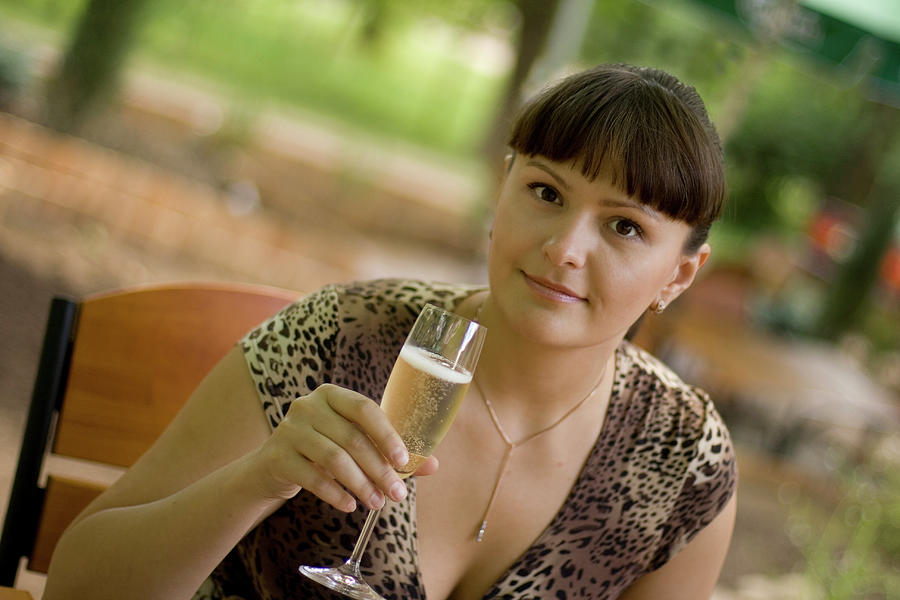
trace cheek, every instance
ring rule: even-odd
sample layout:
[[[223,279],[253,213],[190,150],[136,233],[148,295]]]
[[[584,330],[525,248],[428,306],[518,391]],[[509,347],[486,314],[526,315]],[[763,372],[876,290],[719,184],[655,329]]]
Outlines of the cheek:
[[[608,256],[596,266],[594,272],[594,280],[596,285],[602,286],[602,295],[610,302],[629,313],[636,311],[643,312],[645,305],[649,305],[668,280],[670,273],[668,269],[660,264],[661,257],[624,258],[620,256],[616,258]]]
[[[501,205],[496,214],[492,230],[491,247],[491,254],[508,257],[518,255],[534,245],[534,229],[533,225],[522,219],[513,211],[506,210]]]
[[[510,239],[504,231],[494,229],[488,253],[488,274],[493,279],[501,277],[505,278],[505,274],[517,267],[519,253],[514,246],[515,241]]]

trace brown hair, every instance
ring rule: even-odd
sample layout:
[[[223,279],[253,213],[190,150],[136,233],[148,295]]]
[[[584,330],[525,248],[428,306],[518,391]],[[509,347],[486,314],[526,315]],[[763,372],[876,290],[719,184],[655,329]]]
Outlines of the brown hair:
[[[567,77],[542,91],[524,105],[514,123],[508,144],[517,153],[542,156],[560,162],[577,160],[585,177],[595,180],[605,168],[609,168],[615,185],[630,195],[671,217],[692,225],[694,229],[685,246],[686,251],[695,252],[705,241],[711,225],[720,216],[726,193],[721,143],[701,98],[694,89],[662,70],[618,64],[598,66]]]

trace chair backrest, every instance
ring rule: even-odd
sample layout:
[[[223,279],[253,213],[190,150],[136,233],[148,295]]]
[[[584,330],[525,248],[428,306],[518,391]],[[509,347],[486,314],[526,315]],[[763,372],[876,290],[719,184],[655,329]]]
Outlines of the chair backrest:
[[[58,297],[52,301],[23,439],[0,541],[0,585],[13,586],[21,557],[27,557],[30,571],[45,572],[59,535],[78,513],[106,487],[106,483],[52,474],[44,477],[48,455],[53,454],[119,467],[129,467],[159,436],[204,376],[247,331],[299,297],[299,293],[269,287],[221,283],[182,283],[120,290],[76,301]]]

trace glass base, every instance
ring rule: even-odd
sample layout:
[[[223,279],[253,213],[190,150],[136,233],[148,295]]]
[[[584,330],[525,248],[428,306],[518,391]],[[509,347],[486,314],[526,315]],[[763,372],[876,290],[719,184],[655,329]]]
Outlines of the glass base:
[[[376,592],[363,580],[359,572],[348,563],[341,567],[335,568],[302,566],[298,569],[300,573],[322,585],[349,597],[361,600],[386,600]]]

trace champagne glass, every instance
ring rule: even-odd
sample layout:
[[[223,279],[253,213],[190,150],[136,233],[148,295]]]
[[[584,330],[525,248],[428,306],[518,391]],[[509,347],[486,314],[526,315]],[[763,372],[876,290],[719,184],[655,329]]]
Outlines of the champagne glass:
[[[408,448],[410,460],[398,473],[402,479],[408,477],[427,459],[447,432],[467,391],[484,341],[486,327],[428,303],[420,313],[399,354],[385,389],[381,406]],[[384,600],[362,578],[359,568],[362,556],[381,510],[370,510],[350,558],[338,568],[299,566],[300,573],[329,588],[350,597],[362,600]]]

